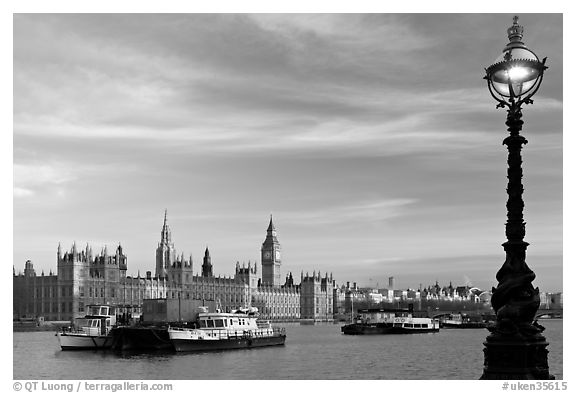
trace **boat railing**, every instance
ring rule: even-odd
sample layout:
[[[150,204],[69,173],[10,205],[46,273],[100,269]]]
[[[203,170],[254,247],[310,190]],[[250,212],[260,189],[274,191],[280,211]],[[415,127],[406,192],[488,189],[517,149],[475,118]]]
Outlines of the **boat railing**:
[[[286,329],[282,327],[283,328],[276,327],[274,328],[273,329],[273,333],[277,335],[285,335],[286,333]]]
[[[257,320],[256,323],[258,328],[267,328],[271,327],[271,322],[267,320]]]
[[[99,336],[101,331],[100,327],[83,327],[82,330],[82,332],[86,334],[87,336],[96,337],[94,336]],[[108,331],[105,332],[108,333]]]
[[[214,329],[193,329],[178,327],[170,327],[171,330],[178,331],[192,331],[196,330],[199,334],[199,337],[205,336],[208,339],[217,339],[221,340],[230,339],[243,339],[267,337],[272,337],[280,335],[285,335],[285,328],[270,328],[247,330],[236,330]]]
[[[234,339],[245,339],[249,338],[258,337],[252,331],[248,331],[234,330],[231,331],[227,330],[203,330],[202,332],[207,335],[208,338],[213,339],[223,340]]]

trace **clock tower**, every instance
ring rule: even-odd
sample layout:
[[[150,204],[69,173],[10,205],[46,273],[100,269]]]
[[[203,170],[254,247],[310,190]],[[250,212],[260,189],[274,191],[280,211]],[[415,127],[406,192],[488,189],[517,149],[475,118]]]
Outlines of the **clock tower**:
[[[281,253],[281,248],[276,235],[276,230],[273,223],[271,215],[266,238],[262,245],[261,251],[262,271],[262,285],[281,286],[280,277]]]

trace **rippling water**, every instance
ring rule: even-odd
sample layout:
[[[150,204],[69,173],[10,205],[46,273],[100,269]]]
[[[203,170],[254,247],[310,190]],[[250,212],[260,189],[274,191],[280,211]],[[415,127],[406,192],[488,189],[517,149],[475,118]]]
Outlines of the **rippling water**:
[[[60,350],[57,339],[52,332],[40,332],[14,333],[13,347],[14,351],[13,374],[15,379],[130,379],[134,380],[241,379],[478,379],[482,373],[483,363],[483,342],[489,332],[483,329],[457,330],[443,330],[434,334],[358,336],[347,336],[340,333],[340,325],[333,324],[311,325],[285,324],[288,338],[285,346],[255,349],[200,353],[158,353],[138,354],[89,351],[73,352]],[[549,370],[559,379],[563,379],[562,362],[562,320],[547,320],[540,323],[546,327],[545,336],[549,343]]]

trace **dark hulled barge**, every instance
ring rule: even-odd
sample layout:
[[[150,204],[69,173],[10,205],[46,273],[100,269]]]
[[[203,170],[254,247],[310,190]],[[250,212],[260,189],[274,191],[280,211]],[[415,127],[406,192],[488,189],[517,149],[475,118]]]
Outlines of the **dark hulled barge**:
[[[152,325],[148,326],[142,325],[137,325],[133,326],[124,326],[116,328],[112,331],[113,339],[112,349],[120,351],[140,351],[175,350],[168,334],[168,326],[158,326]]]
[[[488,324],[483,320],[481,316],[476,316],[459,313],[457,314],[450,314],[440,318],[440,328],[463,329],[473,329],[486,328]]]
[[[354,322],[341,327],[342,333],[349,335],[388,334],[404,334],[427,333],[433,333],[439,331],[440,324],[438,320],[429,318],[423,315],[419,316],[411,308],[407,309],[364,309],[358,310],[358,314]]]

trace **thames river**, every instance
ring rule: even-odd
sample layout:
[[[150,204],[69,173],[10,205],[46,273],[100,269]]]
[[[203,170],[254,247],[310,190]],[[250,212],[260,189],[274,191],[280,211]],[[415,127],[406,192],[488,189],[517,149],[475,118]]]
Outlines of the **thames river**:
[[[88,351],[61,351],[54,332],[13,332],[13,378],[18,380],[58,379],[117,380],[125,379],[136,380],[215,380],[244,379],[255,380],[296,379],[304,380],[317,379],[355,379],[362,380],[379,379],[402,380],[434,379],[477,380],[483,372],[483,342],[488,334],[486,329],[452,330],[441,329],[440,333],[404,335],[347,336],[340,333],[341,324],[321,324],[313,325],[285,324],[287,335],[286,346],[255,349],[199,353],[123,353]],[[541,324],[546,327],[544,334],[549,344],[549,371],[559,379],[563,379],[562,347],[563,335],[562,320],[541,320]]]

